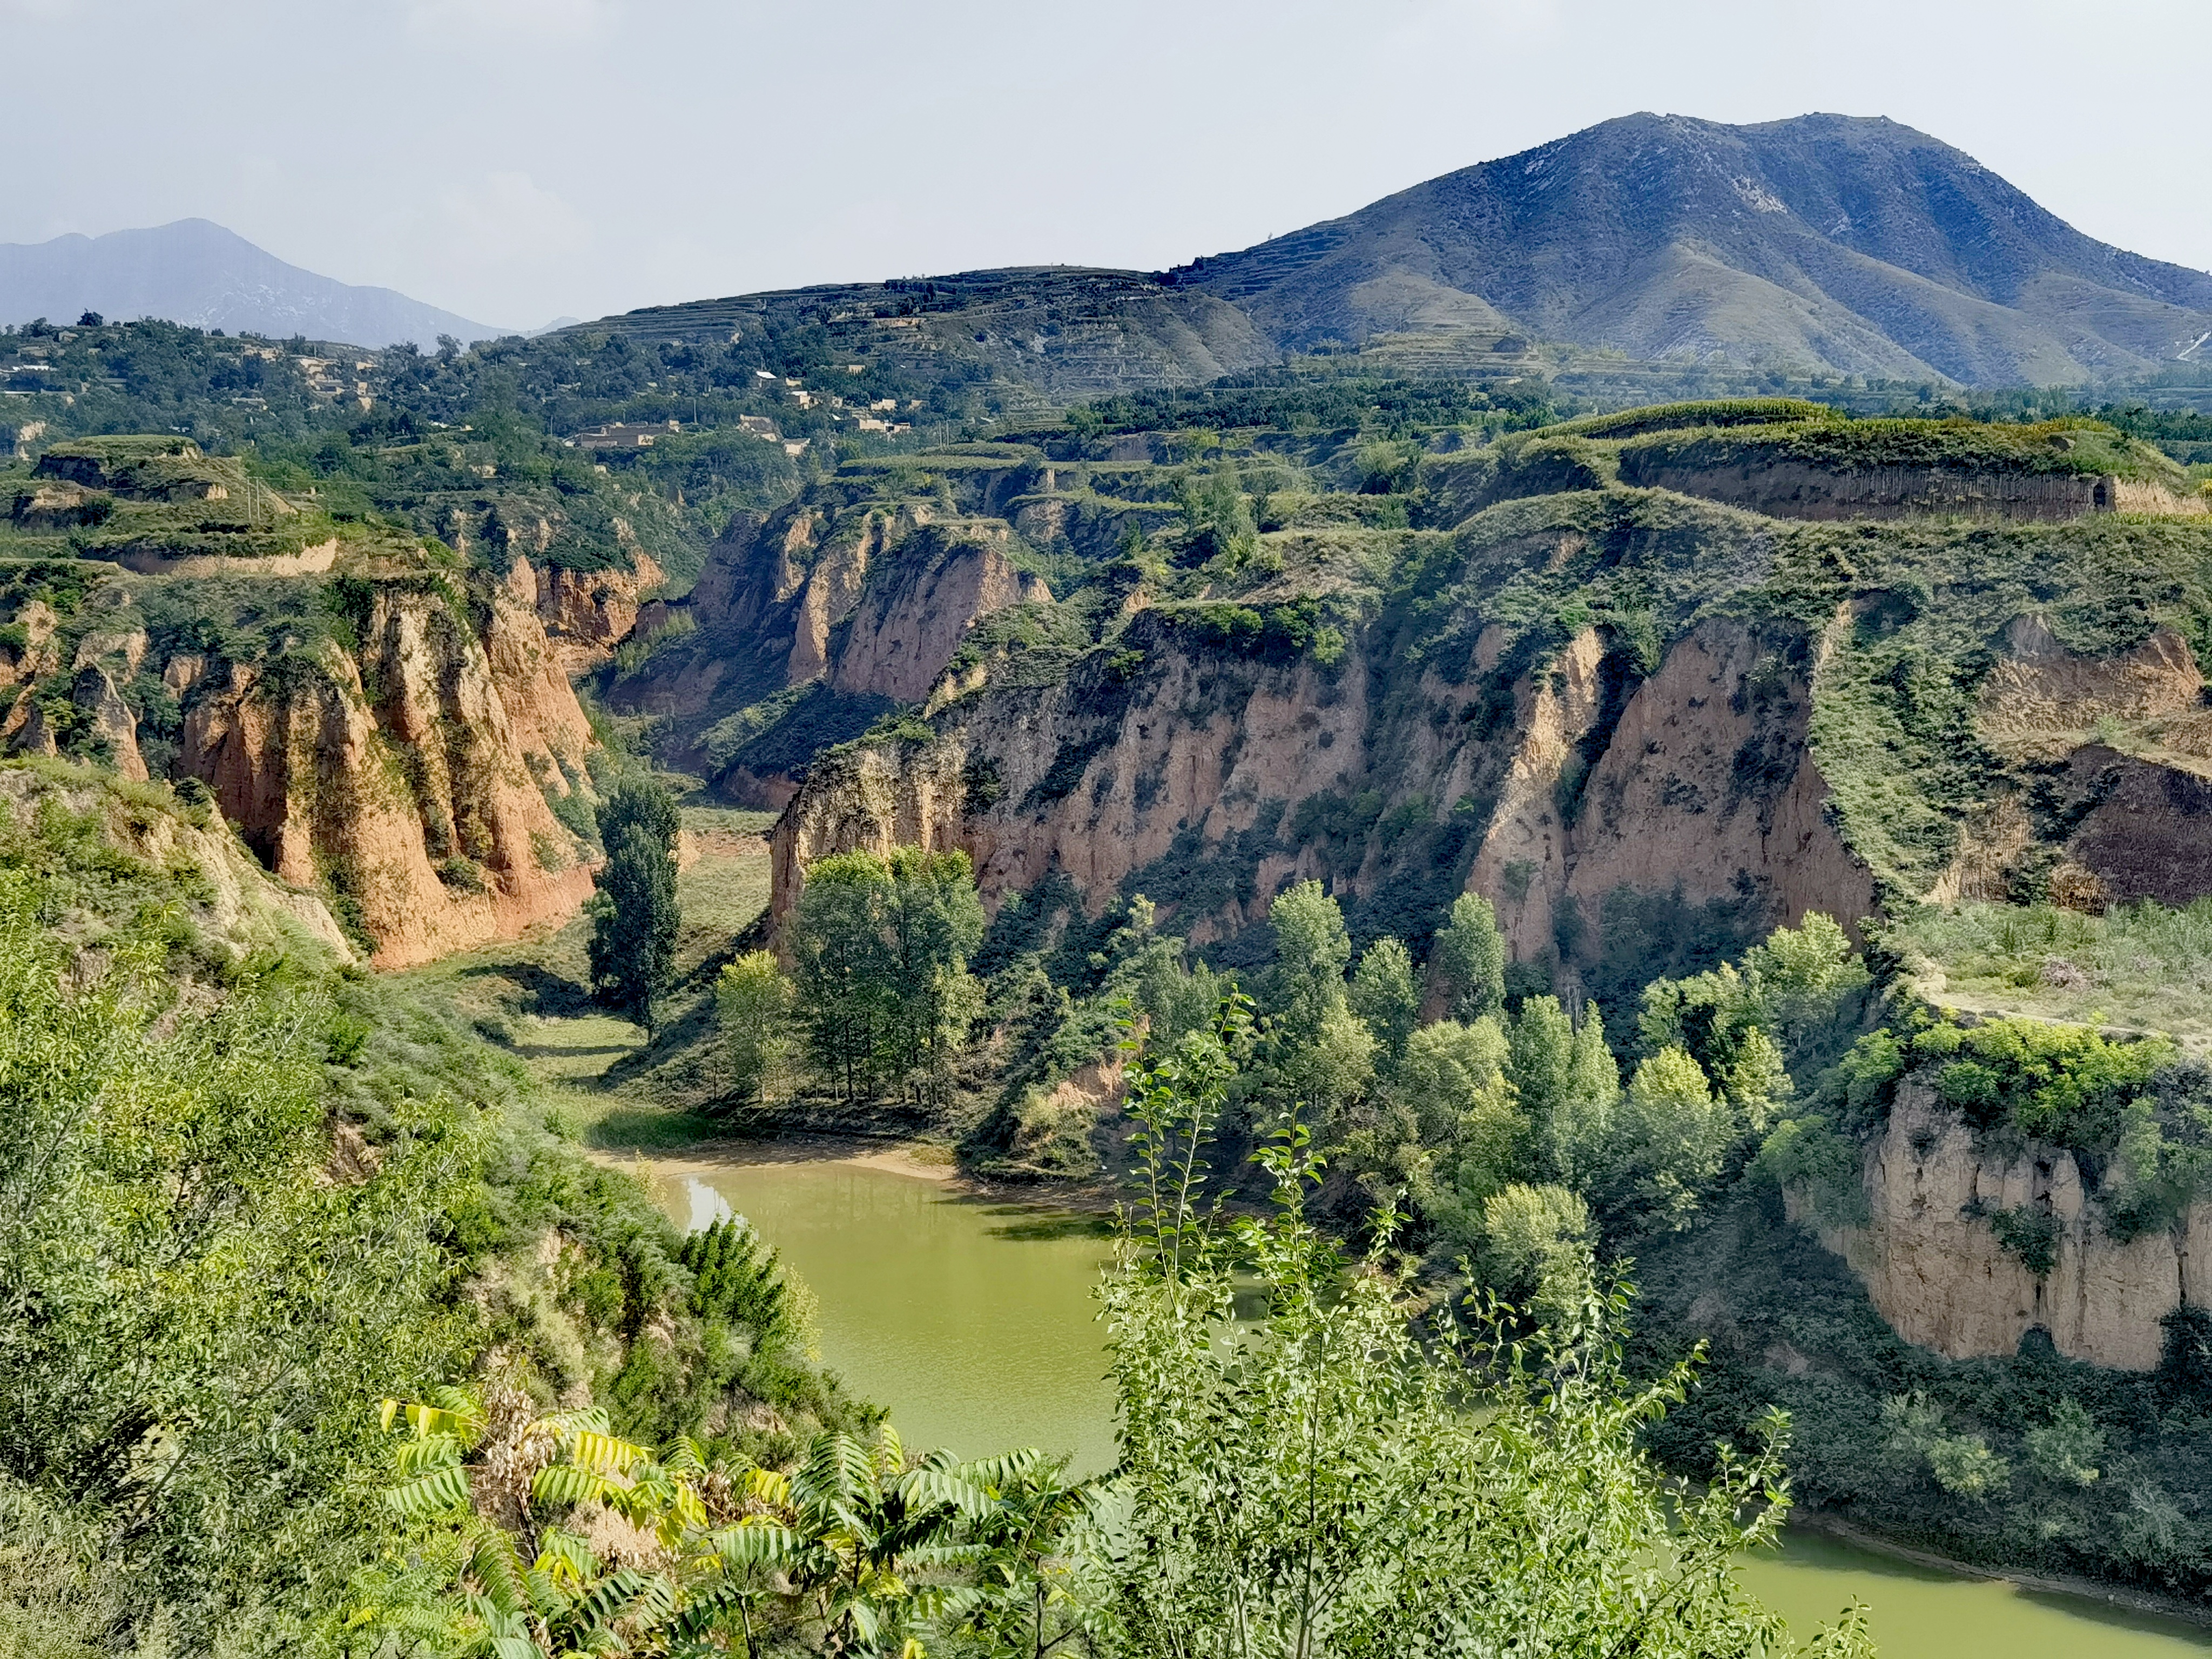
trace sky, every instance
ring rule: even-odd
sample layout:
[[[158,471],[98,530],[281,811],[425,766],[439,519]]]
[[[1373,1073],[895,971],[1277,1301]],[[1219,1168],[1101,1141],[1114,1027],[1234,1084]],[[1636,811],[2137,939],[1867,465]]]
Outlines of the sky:
[[[1641,109],[1741,123],[1820,111],[1891,117],[1959,146],[2093,237],[2199,269],[2212,268],[2211,136],[2203,118],[2212,0],[0,0],[0,243],[210,218],[294,264],[347,282],[383,285],[501,328],[771,288],[1047,262],[1158,269],[1339,216],[1418,181]]]

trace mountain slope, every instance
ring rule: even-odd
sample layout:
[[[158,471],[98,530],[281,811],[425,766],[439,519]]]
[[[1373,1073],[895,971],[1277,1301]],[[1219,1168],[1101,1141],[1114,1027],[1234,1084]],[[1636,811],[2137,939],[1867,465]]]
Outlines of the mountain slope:
[[[859,359],[922,384],[945,380],[985,385],[1009,408],[1038,414],[1075,399],[1139,387],[1194,385],[1274,363],[1281,354],[1237,307],[1139,272],[1044,265],[761,293],[642,309],[563,330],[555,337],[617,335],[636,341],[720,345],[746,329],[797,346],[818,337],[836,360]]]
[[[1610,121],[1525,153],[1447,173],[1339,219],[1177,270],[1171,279],[1237,303],[1285,349],[1387,334],[1464,334],[1469,351],[1487,349],[1503,327],[1648,358],[1706,357],[1982,384],[2079,382],[2171,362],[2212,329],[2212,276],[2131,254],[2078,233],[1960,151],[1890,120],[1817,114],[1744,127],[1644,112]]]
[[[186,219],[157,228],[120,231],[94,238],[71,234],[40,244],[0,244],[0,322],[20,324],[41,316],[65,323],[88,309],[118,319],[155,317],[205,328],[380,347],[409,340],[428,348],[443,333],[469,343],[503,333],[386,289],[345,284],[289,264],[205,219]]]

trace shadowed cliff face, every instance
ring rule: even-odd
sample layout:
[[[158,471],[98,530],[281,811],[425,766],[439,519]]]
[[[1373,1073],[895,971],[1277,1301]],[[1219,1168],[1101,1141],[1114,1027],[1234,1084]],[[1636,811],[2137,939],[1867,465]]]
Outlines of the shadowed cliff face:
[[[657,742],[667,760],[705,773],[725,796],[744,805],[784,805],[818,750],[856,736],[890,708],[926,700],[975,623],[1010,606],[1051,603],[1048,584],[1014,563],[1014,533],[1005,519],[949,510],[935,501],[829,497],[738,520],[716,548],[691,595],[640,625],[653,648],[607,686],[611,707],[668,717]]]
[[[787,911],[811,861],[830,852],[915,843],[968,849],[988,902],[1062,870],[1098,908],[1117,894],[1152,896],[1170,924],[1202,943],[1251,927],[1288,880],[1325,875],[1363,931],[1422,933],[1398,917],[1423,902],[1440,907],[1462,889],[1491,897],[1517,958],[1559,955],[1569,915],[1595,934],[1616,893],[1650,890],[1744,908],[1747,928],[1798,920],[1810,908],[1856,919],[1875,908],[1874,880],[1821,816],[1826,793],[1804,748],[1809,666],[1803,641],[1764,639],[1727,622],[1705,625],[1675,647],[1659,672],[1623,694],[1595,630],[1571,640],[1557,662],[1511,684],[1510,715],[1488,731],[1465,719],[1467,693],[1433,674],[1376,702],[1389,672],[1379,640],[1356,640],[1354,659],[1334,665],[1243,660],[1193,645],[1166,622],[1139,617],[1121,643],[1143,665],[1090,659],[1061,685],[985,693],[945,712],[938,742],[860,748],[824,760],[775,831],[776,910]],[[1328,838],[1333,813],[1387,777],[1400,808],[1394,845],[1346,850]]]

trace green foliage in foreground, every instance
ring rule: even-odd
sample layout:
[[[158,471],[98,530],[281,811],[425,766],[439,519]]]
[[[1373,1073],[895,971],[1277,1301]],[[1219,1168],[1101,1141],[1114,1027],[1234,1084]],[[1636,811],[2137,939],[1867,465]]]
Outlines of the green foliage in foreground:
[[[1204,1152],[1254,1048],[1249,1004],[1231,995],[1201,1027],[1144,1056],[1132,1073],[1131,1111],[1139,1126],[1139,1184],[1102,1287],[1121,1428],[1121,1461],[1104,1480],[1073,1484],[1033,1451],[957,1464],[943,1452],[914,1456],[888,1429],[872,1443],[834,1431],[817,1436],[787,1468],[722,1458],[683,1437],[658,1449],[622,1438],[590,1411],[531,1417],[455,1390],[382,1413],[402,1433],[386,1502],[414,1523],[423,1558],[450,1565],[453,1594],[413,1624],[505,1659],[622,1653],[1025,1656],[1066,1650],[1109,1659],[1316,1659],[1527,1651],[1670,1656],[1792,1651],[1780,1623],[1736,1582],[1741,1553],[1773,1540],[1789,1509],[1778,1462],[1787,1424],[1771,1416],[1753,1453],[1723,1449],[1702,1492],[1660,1479],[1638,1436],[1689,1396],[1690,1364],[1640,1385],[1626,1376],[1615,1334],[1628,1295],[1595,1290],[1586,1250],[1577,1258],[1580,1290],[1554,1329],[1526,1335],[1504,1309],[1422,1319],[1382,1217],[1365,1259],[1348,1261],[1303,1212],[1321,1168],[1294,1118],[1256,1159],[1277,1192],[1273,1218],[1227,1219],[1212,1196]],[[1872,1653],[1856,1608],[1808,1650],[1840,1659]],[[1237,1324],[1237,1285],[1248,1275],[1268,1287],[1265,1313]]]
[[[115,824],[143,831],[188,810],[158,787],[113,785],[72,811],[63,795],[84,775],[45,763],[62,787],[0,801],[0,1378],[11,1403],[0,1467],[0,1640],[55,1656],[282,1644],[319,1656],[437,1636],[434,1562],[409,1555],[375,1490],[382,1457],[371,1408],[386,1389],[436,1391],[480,1370],[510,1411],[538,1418],[557,1399],[592,1401],[617,1431],[662,1439],[692,1435],[714,1456],[787,1460],[817,1431],[867,1420],[806,1362],[805,1298],[770,1258],[726,1235],[689,1248],[633,1178],[595,1164],[537,1126],[543,1115],[520,1068],[475,1039],[447,1002],[394,981],[336,973],[305,939],[254,934],[250,952],[215,926],[210,884],[189,866],[161,868],[124,850]]]
[[[1765,1445],[1745,1458],[1723,1451],[1704,1492],[1667,1486],[1638,1448],[1638,1433],[1686,1397],[1692,1376],[1685,1366],[1644,1387],[1626,1380],[1614,1334],[1627,1297],[1587,1288],[1561,1324],[1530,1340],[1513,1340],[1500,1311],[1474,1307],[1470,1320],[1417,1320],[1386,1212],[1364,1259],[1349,1263],[1303,1213],[1322,1166],[1294,1117],[1258,1156],[1276,1191],[1272,1218],[1225,1220],[1203,1196],[1204,1149],[1227,1102],[1250,1031],[1234,998],[1212,1024],[1133,1073],[1129,1109],[1139,1125],[1141,1195],[1128,1212],[1104,1296],[1122,1431],[1116,1486],[1127,1517],[1109,1566],[1120,1652],[1164,1656],[1547,1652],[1687,1654],[1789,1649],[1780,1626],[1735,1579],[1737,1554],[1773,1538],[1789,1504],[1779,1480],[1783,1420],[1765,1424]],[[1237,1277],[1248,1271],[1269,1288],[1267,1311],[1255,1328],[1232,1324]],[[1869,1650],[1856,1613],[1814,1646],[1837,1654]]]
[[[262,994],[178,1004],[162,967],[159,935],[127,940],[80,989],[64,989],[65,951],[41,921],[38,886],[13,872],[0,875],[0,1376],[10,1403],[0,1464],[9,1479],[66,1506],[93,1506],[112,1517],[103,1547],[156,1598],[209,1613],[256,1599],[328,1596],[343,1579],[345,1539],[364,1522],[348,1478],[363,1448],[348,1413],[383,1376],[423,1382],[462,1364],[470,1340],[443,1298],[457,1263],[436,1242],[455,1168],[477,1156],[464,1128],[410,1109],[416,1133],[354,1179],[326,1176],[320,1068],[330,1009],[312,995]]]

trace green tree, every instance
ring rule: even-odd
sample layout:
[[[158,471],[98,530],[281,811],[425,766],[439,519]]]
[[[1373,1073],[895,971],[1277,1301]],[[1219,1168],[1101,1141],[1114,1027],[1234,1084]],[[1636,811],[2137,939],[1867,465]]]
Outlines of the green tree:
[[[1333,1115],[1363,1092],[1373,1078],[1374,1036],[1352,1011],[1345,975],[1351,957],[1351,944],[1340,907],[1316,880],[1298,883],[1277,897],[1269,909],[1278,957],[1273,969],[1270,1042],[1277,1077],[1292,1096]]]
[[[969,860],[964,850],[933,853],[908,847],[895,850],[889,861],[890,884],[886,902],[888,1001],[893,1014],[885,1030],[887,1074],[911,1083],[921,1098],[941,1103],[949,1082],[950,1063],[981,1006],[981,987],[966,970],[966,963],[981,941],[986,923]]]
[[[1463,893],[1454,902],[1447,924],[1436,935],[1429,960],[1429,973],[1443,994],[1450,1016],[1463,1022],[1499,1011],[1504,1005],[1506,949],[1492,903],[1480,894]]]
[[[1601,1013],[1595,1000],[1583,1004],[1582,1023],[1575,1031],[1564,1094],[1542,1127],[1541,1161],[1549,1177],[1581,1192],[1596,1179],[1610,1135],[1611,1121],[1621,1093],[1619,1067],[1607,1042]]]
[[[1304,1214],[1320,1167],[1294,1120],[1259,1155],[1278,1198],[1273,1219],[1225,1219],[1204,1198],[1201,1152],[1239,1069],[1240,1013],[1232,1000],[1212,1030],[1132,1069],[1128,1109],[1138,1123],[1139,1196],[1127,1211],[1103,1291],[1121,1426],[1120,1499],[1109,1580],[1119,1652],[1139,1659],[1214,1659],[1495,1651],[1644,1656],[1648,1659],[1791,1650],[1781,1623],[1740,1587],[1735,1565],[1744,1547],[1774,1540],[1788,1509],[1779,1455],[1787,1425],[1770,1413],[1754,1456],[1717,1447],[1713,1476],[1700,1492],[1668,1486],[1638,1446],[1638,1434],[1687,1393],[1686,1367],[1641,1383],[1625,1373],[1615,1334],[1626,1293],[1588,1293],[1553,1334],[1518,1342],[1478,1311],[1472,1338],[1455,1321],[1419,1322],[1394,1254],[1395,1216],[1376,1217],[1374,1249],[1354,1267]],[[1238,1275],[1248,1270],[1270,1288],[1267,1311],[1255,1325],[1234,1325]],[[1868,1654],[1862,1618],[1823,1638],[1831,1655]]]
[[[730,1098],[741,1108],[764,1105],[781,1091],[792,1045],[790,1033],[794,992],[771,952],[755,951],[723,967],[716,985],[717,1014],[730,1080]]]
[[[1566,1114],[1575,1075],[1576,1035],[1571,1018],[1556,997],[1542,995],[1525,998],[1511,1024],[1506,1071],[1522,1109],[1547,1143],[1556,1121]]]
[[[893,1014],[890,994],[892,969],[884,921],[890,905],[891,875],[886,862],[873,854],[857,852],[825,857],[808,866],[790,933],[799,1017],[815,1069],[848,1103],[873,1097],[879,1046]]]
[[[1589,1208],[1577,1194],[1558,1186],[1510,1183],[1488,1198],[1483,1205],[1482,1267],[1486,1282],[1507,1299],[1554,1325],[1571,1321],[1588,1297],[1594,1280],[1594,1231]]]
[[[1412,957],[1401,940],[1387,937],[1377,940],[1361,956],[1350,985],[1350,1006],[1376,1039],[1391,1065],[1397,1063],[1418,1021],[1420,1000]]]
[[[2098,1463],[2106,1452],[2106,1435],[2077,1400],[2069,1395],[2060,1399],[2047,1425],[2029,1430],[2026,1437],[2033,1467],[2043,1478],[2064,1486],[2086,1487],[2094,1485],[2101,1476]]]
[[[799,1016],[816,1066],[848,1102],[872,1097],[880,1086],[911,1087],[921,1101],[941,1101],[948,1086],[950,1065],[981,1006],[981,990],[965,964],[981,939],[984,921],[967,854],[900,848],[887,858],[866,851],[833,855],[809,866],[791,933]]]
[[[598,816],[606,858],[594,876],[589,961],[595,997],[650,1031],[653,1027],[655,1005],[672,978],[680,917],[676,881],[675,849],[680,823],[674,799],[656,780],[623,782],[613,790]]]
[[[1526,1170],[1530,1152],[1530,1126],[1504,1075],[1508,1042],[1496,1018],[1485,1017],[1463,1025],[1449,1019],[1414,1030],[1390,1085],[1390,1097],[1408,1119],[1407,1133],[1423,1156],[1399,1155],[1400,1186],[1411,1194],[1420,1211],[1460,1248],[1470,1248],[1481,1238],[1483,1202]]]
[[[1715,1095],[1697,1061],[1683,1048],[1669,1047],[1638,1064],[1615,1118],[1602,1181],[1613,1217],[1642,1225],[1680,1228],[1686,1224],[1723,1167],[1728,1153],[1739,1137],[1740,1121],[1727,1098]]]

